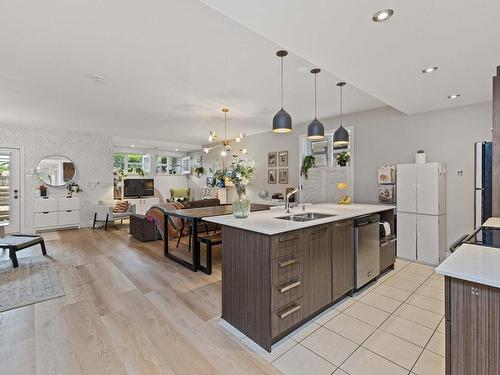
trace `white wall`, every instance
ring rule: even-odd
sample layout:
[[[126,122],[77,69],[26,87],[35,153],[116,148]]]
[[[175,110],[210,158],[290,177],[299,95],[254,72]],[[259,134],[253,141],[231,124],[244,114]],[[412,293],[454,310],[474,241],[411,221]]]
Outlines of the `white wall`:
[[[51,155],[59,155],[66,156],[74,162],[77,170],[77,176],[75,181],[84,190],[81,194],[81,220],[83,225],[90,225],[98,200],[112,200],[113,180],[112,156],[113,152],[112,137],[59,130],[47,129],[34,129],[0,124],[0,147],[22,147],[24,154],[24,169],[21,173],[21,179],[24,183],[24,212],[21,217],[21,228],[23,232],[31,232],[33,228],[33,199],[35,188],[41,184],[33,172],[39,161],[44,157]],[[66,188],[48,188],[48,194],[63,194],[67,192]]]
[[[448,165],[447,188],[447,243],[449,244],[461,235],[470,232],[473,228],[473,202],[474,164],[473,143],[477,141],[491,140],[492,114],[491,102],[472,105],[408,116],[388,107],[376,109],[344,116],[344,125],[354,127],[355,139],[354,170],[354,197],[357,202],[378,203],[376,174],[377,168],[381,165],[413,162],[415,152],[419,149],[426,150],[428,161],[442,161]],[[257,164],[257,178],[248,188],[251,199],[256,199],[258,190],[264,188],[271,192],[284,190],[285,185],[267,185],[267,151],[289,150],[289,186],[298,184],[299,166],[299,136],[306,133],[307,124],[294,124],[294,131],[290,134],[279,135],[269,132],[247,137],[244,142],[249,151],[248,158],[254,159]],[[199,186],[203,186],[206,176],[200,178],[192,177],[189,182],[191,187],[199,194]],[[338,127],[338,118],[321,119],[327,131]],[[205,169],[212,165],[212,159],[219,158],[217,150],[203,156]],[[457,175],[457,170],[463,170],[463,177]],[[200,153],[193,153],[193,159],[197,158]]]

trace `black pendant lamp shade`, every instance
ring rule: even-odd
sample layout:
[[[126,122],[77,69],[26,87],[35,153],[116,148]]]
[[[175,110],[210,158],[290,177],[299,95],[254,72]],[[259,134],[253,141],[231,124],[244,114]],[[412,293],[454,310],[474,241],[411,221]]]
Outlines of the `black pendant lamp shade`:
[[[292,131],[292,119],[290,115],[283,108],[283,58],[289,53],[284,50],[280,50],[275,54],[280,57],[281,63],[281,109],[277,112],[273,118],[273,131],[277,133],[287,133]]]
[[[316,76],[321,70],[317,68],[310,71],[314,76],[314,81],[315,83],[314,88],[315,116],[314,120],[308,125],[307,134],[307,138],[311,140],[319,140],[324,138],[324,127],[322,123],[317,119],[317,97]]]
[[[340,124],[339,128],[335,132],[333,138],[333,145],[334,149],[347,148],[349,144],[349,135],[348,131],[344,128],[342,123],[343,117],[343,87],[347,84],[344,82],[340,82],[336,85],[340,88]]]

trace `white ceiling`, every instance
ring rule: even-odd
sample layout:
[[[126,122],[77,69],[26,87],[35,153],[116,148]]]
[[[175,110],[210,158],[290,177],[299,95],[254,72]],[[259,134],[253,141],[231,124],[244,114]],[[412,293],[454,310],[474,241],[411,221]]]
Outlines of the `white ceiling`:
[[[500,0],[494,0],[271,0],[201,0],[254,31],[312,61],[331,73],[343,78],[365,92],[405,113],[415,113],[491,100],[492,77],[496,66],[500,64]],[[394,8],[394,15],[388,22],[374,23],[371,19],[372,13],[385,8]],[[432,74],[422,75],[422,69],[438,65],[440,70]],[[460,99],[451,101],[446,97],[454,93],[461,93]]]
[[[271,129],[272,116],[279,108],[279,59],[274,55],[279,46],[196,0],[157,0],[148,2],[128,0],[74,0],[14,1],[0,0],[0,121],[7,124],[57,128],[100,133],[123,137],[198,145],[206,142],[209,130],[223,131],[223,115],[220,110],[224,105],[230,108],[229,134],[234,135],[242,131],[251,134]],[[292,114],[295,125],[313,118],[313,80],[309,70],[315,65],[292,53],[285,59],[285,108]],[[340,79],[325,71],[318,76],[319,118],[338,114],[339,103],[336,82]],[[352,112],[383,106],[382,102],[349,85],[345,90],[345,111]],[[294,35],[300,43],[312,30],[306,17],[295,30]],[[317,63],[326,63],[323,57],[311,53]],[[339,52],[341,47],[330,44],[324,46]],[[104,82],[95,82],[91,76],[103,76]]]

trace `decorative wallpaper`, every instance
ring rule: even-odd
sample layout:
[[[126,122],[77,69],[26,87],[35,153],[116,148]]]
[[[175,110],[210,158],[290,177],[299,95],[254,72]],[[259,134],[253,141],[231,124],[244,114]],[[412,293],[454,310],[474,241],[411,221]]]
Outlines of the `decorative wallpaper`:
[[[21,213],[22,220],[21,227],[23,232],[31,232],[33,228],[33,200],[35,189],[41,183],[33,173],[40,159],[49,155],[64,155],[73,161],[77,169],[77,176],[75,181],[84,191],[80,193],[81,201],[81,226],[87,226],[91,224],[98,200],[111,200],[113,185],[113,144],[111,136],[107,136],[52,129],[30,128],[0,124],[0,147],[21,147],[24,152],[24,171],[22,171],[21,181],[24,181],[24,213]],[[66,188],[48,188],[48,195],[66,194]]]

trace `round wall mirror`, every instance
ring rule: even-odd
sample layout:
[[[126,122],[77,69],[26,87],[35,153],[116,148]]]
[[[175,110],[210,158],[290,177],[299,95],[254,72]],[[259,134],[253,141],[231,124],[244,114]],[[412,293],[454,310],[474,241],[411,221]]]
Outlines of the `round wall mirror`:
[[[69,159],[63,156],[47,156],[39,162],[36,168],[36,173],[41,182],[49,186],[58,187],[64,186],[72,182],[76,176],[76,168],[73,162]]]

